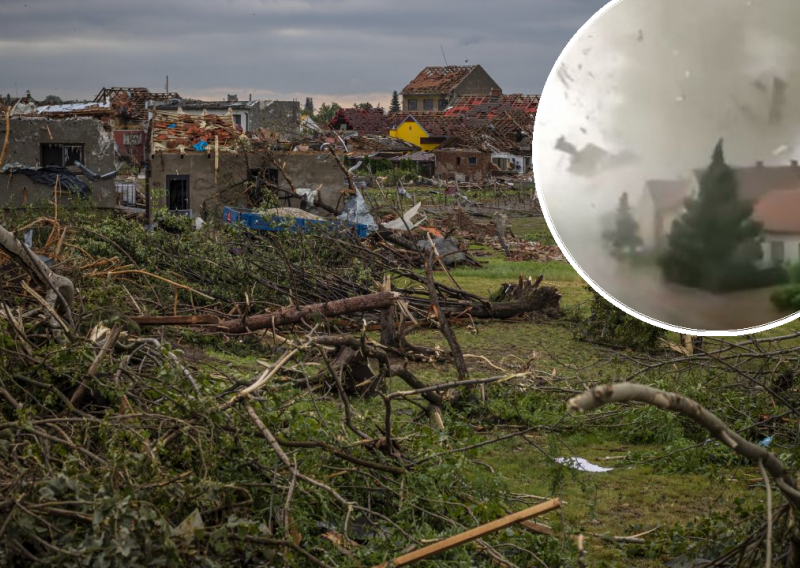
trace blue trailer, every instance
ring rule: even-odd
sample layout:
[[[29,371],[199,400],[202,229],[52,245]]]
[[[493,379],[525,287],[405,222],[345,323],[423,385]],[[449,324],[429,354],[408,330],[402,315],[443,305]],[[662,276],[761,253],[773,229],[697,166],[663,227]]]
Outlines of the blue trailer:
[[[223,221],[228,224],[240,224],[250,229],[255,230],[275,232],[287,231],[309,231],[316,227],[328,227],[334,229],[339,228],[343,229],[348,228],[354,229],[359,238],[366,238],[369,233],[369,229],[367,225],[348,222],[336,219],[331,220],[323,219],[311,219],[288,217],[282,217],[277,215],[265,216],[251,209],[226,206],[223,210]]]

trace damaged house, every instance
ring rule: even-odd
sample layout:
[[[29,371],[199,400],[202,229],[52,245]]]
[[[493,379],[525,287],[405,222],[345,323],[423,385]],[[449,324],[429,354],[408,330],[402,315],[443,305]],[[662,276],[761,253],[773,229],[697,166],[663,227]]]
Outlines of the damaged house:
[[[300,105],[298,101],[252,100],[252,95],[245,101],[240,101],[238,95],[228,94],[226,101],[206,101],[190,99],[173,100],[166,104],[158,104],[157,109],[161,111],[198,116],[209,114],[229,117],[238,131],[246,133],[254,133],[260,129],[275,130],[289,130],[299,133]]]
[[[401,90],[402,100],[402,112],[407,113],[433,113],[445,111],[451,103],[461,96],[468,95],[478,95],[501,94],[501,88],[480,65],[464,66],[430,66],[425,68]]]
[[[379,108],[362,109],[358,108],[340,108],[335,113],[330,123],[331,129],[339,131],[355,131],[362,135],[378,135],[382,136],[387,135],[391,127],[391,118],[384,113],[383,109]]]
[[[120,159],[132,165],[137,168],[143,166],[146,160],[147,136],[149,125],[149,110],[154,102],[167,102],[180,99],[180,95],[176,93],[155,93],[146,88],[138,87],[110,87],[101,89],[94,99],[94,102],[108,104],[113,112],[114,132],[114,137]]]
[[[329,154],[314,150],[273,151],[270,140],[261,140],[248,137],[239,130],[229,115],[206,114],[198,116],[157,111],[153,119],[151,135],[151,157],[150,188],[155,207],[164,207],[173,213],[206,218],[220,214],[223,206],[259,207],[267,193],[276,193],[281,199],[279,205],[298,206],[300,201],[293,192],[316,195],[316,199],[332,207],[341,207],[343,200],[342,190],[347,187],[344,174]]]
[[[116,204],[115,178],[117,169],[111,110],[106,103],[84,103],[42,106],[35,106],[31,100],[24,105],[16,104],[8,122],[10,129],[6,130],[6,121],[0,121],[0,141],[8,137],[8,144],[0,152],[0,171],[3,175],[0,182],[2,207],[20,207],[28,205],[49,205],[56,195],[60,203],[76,197],[90,199],[95,206],[101,208],[113,208]]]

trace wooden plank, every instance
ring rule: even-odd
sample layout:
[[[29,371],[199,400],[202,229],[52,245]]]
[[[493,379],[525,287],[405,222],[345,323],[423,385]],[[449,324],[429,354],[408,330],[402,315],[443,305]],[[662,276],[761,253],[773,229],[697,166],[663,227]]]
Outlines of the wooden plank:
[[[130,320],[140,325],[166,326],[173,325],[215,325],[219,323],[219,318],[212,315],[188,315],[184,316],[131,316]]]
[[[555,536],[555,532],[551,528],[541,524],[531,521],[522,521],[518,524],[523,527],[534,532],[551,536]]]
[[[515,524],[557,509],[562,505],[559,499],[554,499],[506,516],[486,524],[477,527],[396,558],[392,561],[378,565],[372,568],[384,568],[404,566],[429,557],[477,539]]]

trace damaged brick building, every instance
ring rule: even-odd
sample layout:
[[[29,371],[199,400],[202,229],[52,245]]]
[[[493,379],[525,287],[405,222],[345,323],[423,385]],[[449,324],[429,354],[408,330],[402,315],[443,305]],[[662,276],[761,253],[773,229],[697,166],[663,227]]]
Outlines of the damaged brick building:
[[[78,196],[89,199],[98,208],[113,208],[116,204],[115,177],[117,168],[111,111],[108,105],[86,103],[38,107],[17,108],[18,113],[10,116],[8,133],[5,120],[0,122],[0,141],[8,135],[8,146],[2,149],[3,156],[0,171],[0,206],[16,208],[28,205],[52,207],[54,196],[58,195],[58,201],[65,203]]]

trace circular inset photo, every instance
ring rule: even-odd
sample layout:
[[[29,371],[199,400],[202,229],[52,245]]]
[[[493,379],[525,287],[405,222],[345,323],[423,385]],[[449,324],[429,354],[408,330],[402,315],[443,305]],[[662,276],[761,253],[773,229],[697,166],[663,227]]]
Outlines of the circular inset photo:
[[[795,0],[620,0],[610,3],[583,26],[561,54],[545,85],[537,114],[533,143],[535,185],[549,226],[566,257],[591,286],[625,312],[662,328],[700,335],[734,335],[759,331],[789,322],[800,315],[800,37],[800,3]]]

